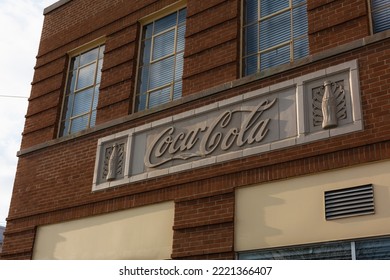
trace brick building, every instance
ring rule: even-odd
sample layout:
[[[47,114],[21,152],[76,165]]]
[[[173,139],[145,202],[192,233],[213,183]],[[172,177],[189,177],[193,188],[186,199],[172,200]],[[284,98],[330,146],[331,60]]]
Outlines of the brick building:
[[[5,228],[6,227],[0,226],[0,254],[2,250],[3,240],[3,235]]]
[[[361,259],[390,258],[390,1],[386,0],[212,0],[208,1],[184,0],[107,1],[103,0],[62,0],[44,9],[44,22],[29,102],[12,199],[5,234],[2,259],[199,259],[346,258]]]

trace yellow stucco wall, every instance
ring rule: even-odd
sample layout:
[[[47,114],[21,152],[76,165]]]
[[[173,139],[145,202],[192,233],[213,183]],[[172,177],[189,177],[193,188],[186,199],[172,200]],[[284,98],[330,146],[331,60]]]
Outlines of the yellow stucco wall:
[[[172,251],[174,211],[174,202],[167,202],[156,204],[78,220],[39,227],[37,232],[34,249],[33,259],[151,259],[170,259]]]
[[[246,187],[238,189],[236,193],[235,241],[235,250],[240,251],[285,246],[346,239],[390,234],[390,161],[376,163],[338,170],[276,182]],[[364,185],[365,184],[373,184],[374,190],[375,214],[327,221],[325,217],[324,196],[325,191]]]

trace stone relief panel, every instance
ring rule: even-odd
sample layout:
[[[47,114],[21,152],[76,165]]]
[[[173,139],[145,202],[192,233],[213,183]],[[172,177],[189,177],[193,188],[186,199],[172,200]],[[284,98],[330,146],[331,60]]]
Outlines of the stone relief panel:
[[[123,178],[125,173],[126,152],[127,143],[126,142],[126,138],[124,138],[106,142],[100,147],[100,159],[98,169],[99,175],[97,179],[97,183],[102,183],[112,181]]]
[[[307,126],[308,132],[312,132],[335,128],[352,122],[352,107],[349,82],[349,76],[347,72],[341,74],[316,80],[317,81],[310,82],[306,85],[305,90],[307,94],[308,111],[307,116],[308,128]]]
[[[102,138],[98,142],[93,185],[92,190],[95,191],[203,167],[244,157],[255,156],[262,153],[320,140],[357,131],[363,129],[357,61],[354,60],[286,81],[188,111]]]
[[[125,154],[125,148],[124,150],[125,145],[124,143],[118,144],[116,141],[112,146],[105,149],[105,153],[103,165],[102,169],[102,180],[106,180],[109,181],[114,180],[117,178],[123,177],[124,166]]]
[[[339,120],[347,119],[347,106],[344,88],[344,80],[335,82],[328,80],[325,81],[323,86],[314,88],[312,89],[313,125],[315,127],[322,126],[323,129],[333,128],[338,126]]]

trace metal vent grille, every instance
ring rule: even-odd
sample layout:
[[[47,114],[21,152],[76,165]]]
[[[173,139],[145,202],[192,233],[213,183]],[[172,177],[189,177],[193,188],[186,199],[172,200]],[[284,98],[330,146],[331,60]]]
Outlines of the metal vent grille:
[[[325,214],[327,220],[336,219],[354,216],[373,214],[375,213],[374,206],[373,185],[371,184],[366,185],[325,192]]]

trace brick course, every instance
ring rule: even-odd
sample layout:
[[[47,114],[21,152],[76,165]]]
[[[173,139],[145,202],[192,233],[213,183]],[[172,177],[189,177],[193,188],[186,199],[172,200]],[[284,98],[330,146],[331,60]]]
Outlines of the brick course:
[[[308,1],[308,12],[310,49],[310,53],[312,54],[323,51],[332,47],[342,45],[348,42],[368,36],[370,32],[368,9],[366,0],[355,0],[351,1],[347,0],[335,0],[331,1]]]

